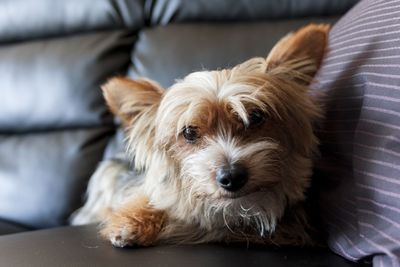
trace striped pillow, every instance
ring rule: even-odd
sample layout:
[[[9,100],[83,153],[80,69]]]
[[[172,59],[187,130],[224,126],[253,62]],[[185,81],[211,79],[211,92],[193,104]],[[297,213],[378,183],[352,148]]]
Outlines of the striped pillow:
[[[400,0],[364,0],[357,5],[333,27],[330,36],[330,49],[317,78],[317,82],[313,87],[326,93],[326,120],[320,132],[322,159],[336,164],[336,172],[328,171],[317,177],[326,186],[321,190],[320,203],[322,216],[328,231],[328,243],[331,249],[350,260],[354,261],[372,257],[373,266],[399,266],[400,252]]]

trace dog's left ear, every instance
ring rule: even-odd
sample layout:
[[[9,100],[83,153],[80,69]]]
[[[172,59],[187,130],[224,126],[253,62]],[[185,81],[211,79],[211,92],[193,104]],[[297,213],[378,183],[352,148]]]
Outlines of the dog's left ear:
[[[140,119],[144,115],[155,111],[155,107],[159,104],[162,94],[164,90],[155,82],[150,80],[144,79],[131,80],[131,79],[123,77],[114,77],[102,86],[103,94],[106,101],[111,111],[120,118],[124,126],[130,126]]]
[[[298,78],[308,84],[319,68],[327,47],[328,37],[330,26],[326,24],[311,24],[304,27],[295,32],[288,35],[281,39],[273,48],[266,59],[267,67],[267,71],[285,72],[285,70],[291,70],[298,74]]]
[[[124,127],[127,131],[128,152],[134,159],[136,169],[140,170],[145,168],[149,165],[153,155],[154,149],[155,121],[157,112],[164,90],[160,85],[153,81],[145,79],[132,80],[124,77],[114,77],[101,87],[106,101],[112,112],[120,118]]]

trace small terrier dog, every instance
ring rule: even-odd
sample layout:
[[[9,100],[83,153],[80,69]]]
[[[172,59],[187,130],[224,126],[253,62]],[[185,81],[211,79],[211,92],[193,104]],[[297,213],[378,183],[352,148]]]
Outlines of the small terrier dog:
[[[253,58],[230,69],[197,72],[190,74],[166,90],[153,81],[143,79],[135,80],[120,77],[112,78],[102,87],[105,99],[112,112],[120,118],[126,134],[127,152],[137,171],[133,173],[124,161],[116,159],[103,162],[90,180],[86,205],[74,214],[73,225],[102,221],[100,234],[117,247],[138,245],[147,246],[162,243],[176,243],[228,242],[243,241],[267,244],[290,245],[309,245],[313,243],[304,207],[305,193],[310,184],[313,162],[318,143],[313,127],[323,113],[314,94],[309,92],[308,87],[320,65],[327,45],[329,26],[311,24],[281,39],[271,51],[267,58]]]

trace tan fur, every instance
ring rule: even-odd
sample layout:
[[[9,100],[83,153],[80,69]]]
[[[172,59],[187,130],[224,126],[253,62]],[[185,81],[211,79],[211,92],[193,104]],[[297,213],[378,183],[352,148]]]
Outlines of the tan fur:
[[[326,44],[328,36],[327,33],[331,27],[326,24],[314,25],[316,24],[311,24],[302,28],[295,33],[297,34],[290,34],[280,40],[271,51],[266,60],[267,61],[268,69],[272,69],[280,65],[285,65],[285,62],[299,62],[300,64],[294,69],[297,71],[310,77],[313,77],[321,64],[326,47],[319,45],[322,44]],[[311,59],[313,67],[301,64],[300,60],[306,62]]]
[[[267,58],[253,58],[231,69],[196,72],[189,75],[164,92],[156,83],[143,80],[133,81],[123,78],[112,78],[103,88],[105,97],[112,111],[122,119],[126,131],[127,151],[138,169],[143,171],[144,178],[134,185],[115,191],[120,196],[127,196],[125,201],[113,201],[107,208],[114,210],[103,223],[102,235],[116,246],[123,246],[135,244],[144,245],[159,243],[196,243],[218,241],[247,241],[271,244],[299,245],[310,244],[309,227],[302,205],[310,180],[313,158],[317,150],[318,141],[313,132],[314,123],[323,115],[317,100],[308,91],[308,86],[319,67],[325,50],[329,25],[309,25],[281,40],[272,50]],[[245,186],[238,191],[228,192],[216,183],[216,173],[219,168],[239,162],[247,169],[249,178]],[[250,116],[255,109],[265,113],[265,122],[255,127],[250,124]],[[191,143],[184,139],[182,132],[185,127],[195,127],[199,138]],[[98,180],[98,188],[106,183]],[[96,190],[92,188],[88,195],[95,194]],[[137,200],[136,196],[144,196],[144,200]],[[79,216],[84,219],[94,216]],[[118,198],[107,196],[110,200]]]
[[[105,225],[100,234],[106,238],[111,239],[114,244],[119,244],[119,246],[135,245],[148,246],[153,245],[157,239],[166,219],[166,214],[164,211],[155,209],[149,206],[149,201],[147,197],[144,196],[136,198],[112,213],[107,217]]]
[[[149,159],[151,153],[155,131],[154,121],[163,90],[156,82],[144,79],[140,79],[135,81],[121,77],[115,77],[102,86],[104,96],[112,112],[118,116],[127,130],[130,131],[128,143],[129,147],[128,151],[135,157],[135,164],[136,168],[140,169],[144,168]]]

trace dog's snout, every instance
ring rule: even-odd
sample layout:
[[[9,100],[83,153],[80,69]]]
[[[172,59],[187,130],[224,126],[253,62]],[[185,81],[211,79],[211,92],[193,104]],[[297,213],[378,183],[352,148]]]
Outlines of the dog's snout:
[[[248,173],[247,168],[243,165],[239,163],[238,163],[222,167],[217,170],[216,175],[216,179],[219,185],[220,186],[228,191],[236,191],[243,187],[246,183],[248,179]]]

